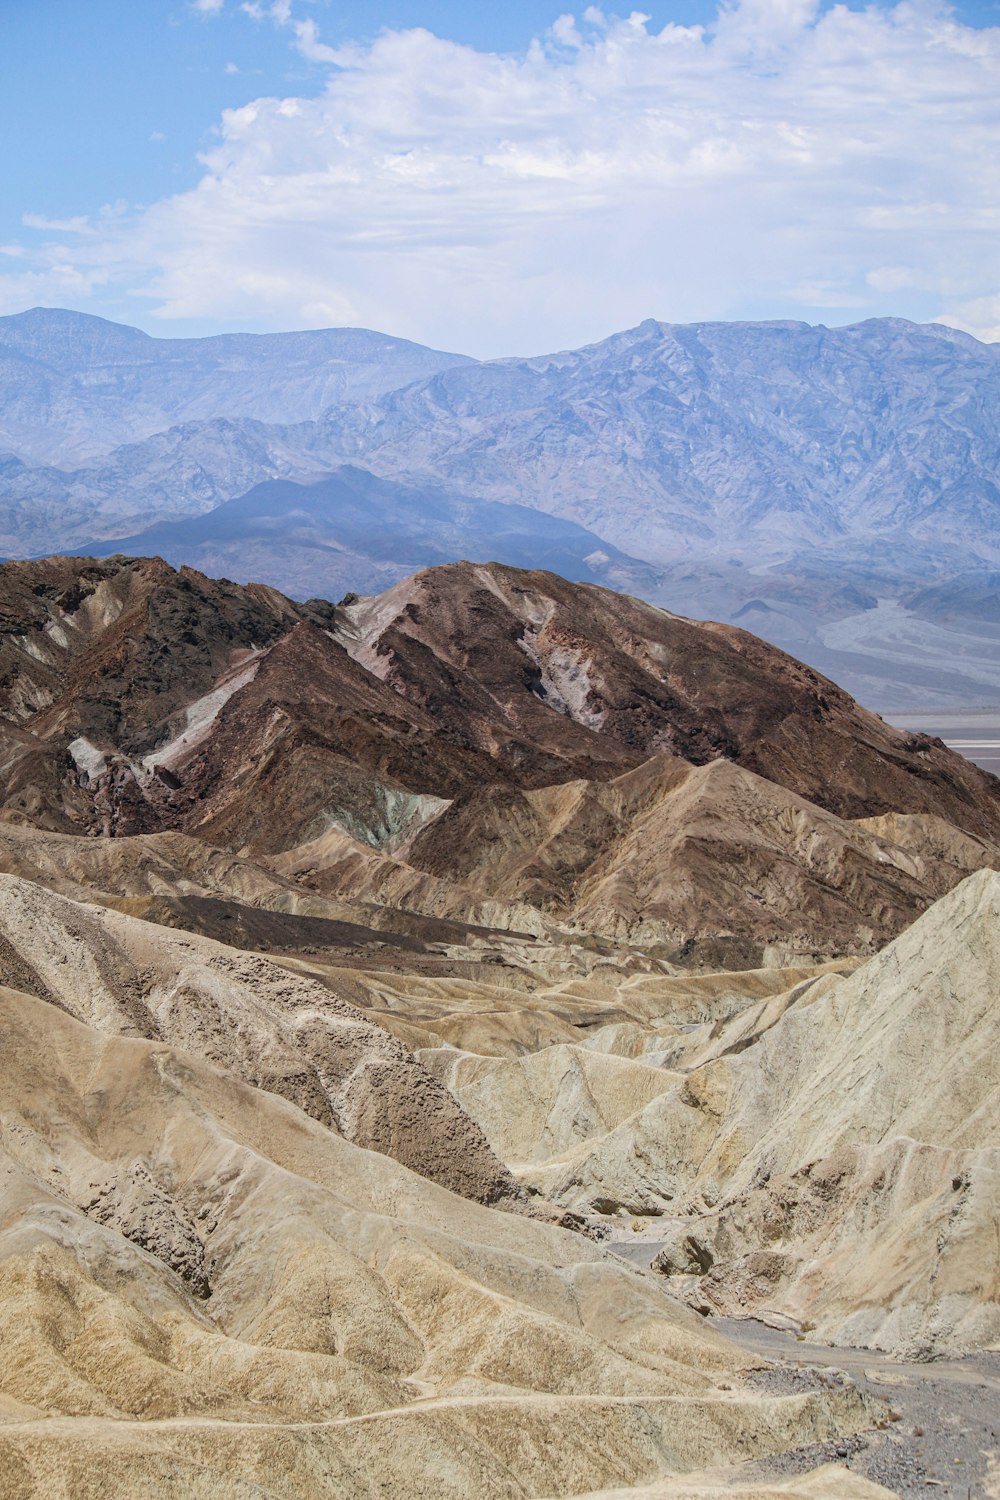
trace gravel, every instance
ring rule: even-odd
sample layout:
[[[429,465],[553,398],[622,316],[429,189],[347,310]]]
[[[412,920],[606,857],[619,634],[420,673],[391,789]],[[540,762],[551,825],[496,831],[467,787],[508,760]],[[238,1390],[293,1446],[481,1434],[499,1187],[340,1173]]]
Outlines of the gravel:
[[[875,1351],[810,1344],[750,1320],[719,1319],[716,1326],[738,1344],[774,1362],[752,1373],[749,1383],[768,1394],[793,1394],[848,1381],[873,1398],[879,1424],[868,1432],[825,1443],[818,1443],[741,1467],[740,1477],[763,1479],[790,1476],[830,1462],[840,1463],[906,1499],[938,1495],[957,1500],[996,1500],[1000,1493],[1000,1352],[985,1352],[959,1359],[916,1364],[892,1359]]]

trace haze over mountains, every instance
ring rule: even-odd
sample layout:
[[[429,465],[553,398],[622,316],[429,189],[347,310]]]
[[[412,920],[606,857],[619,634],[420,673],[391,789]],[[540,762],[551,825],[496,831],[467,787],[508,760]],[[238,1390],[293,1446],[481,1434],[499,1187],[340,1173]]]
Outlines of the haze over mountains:
[[[363,401],[447,367],[469,361],[459,354],[441,354],[410,342],[361,329],[332,329],[290,334],[260,335],[231,334],[208,339],[155,339],[140,331],[91,316],[57,309],[38,308],[0,320],[3,387],[2,442],[12,453],[44,463],[93,459],[126,442],[135,442],[175,426],[232,415],[267,423],[313,419],[337,404]]]
[[[196,518],[156,523],[135,535],[86,546],[82,551],[98,555],[157,555],[174,564],[188,564],[211,574],[264,579],[300,597],[309,593],[372,591],[398,581],[401,555],[420,567],[448,563],[459,557],[495,555],[516,566],[545,567],[577,580],[601,582],[635,590],[656,589],[658,570],[642,564],[575,523],[521,505],[469,500],[432,484],[416,485],[379,478],[366,470],[348,464],[308,483],[272,479]]]
[[[1000,352],[952,329],[881,318],[838,330],[791,323],[670,325],[650,321],[581,351],[480,363],[357,330],[197,340],[159,340],[82,315],[41,309],[0,321],[6,376],[0,410],[0,544],[11,555],[114,546],[199,563],[247,580],[269,565],[271,579],[296,595],[377,590],[418,566],[461,555],[512,562],[543,561],[698,615],[740,620],[842,679],[878,706],[991,702],[999,695],[996,611],[1000,524],[997,435],[1000,424]],[[348,465],[356,488],[360,469],[403,488],[380,490],[368,543],[334,495],[317,508],[315,481]],[[268,561],[261,525],[269,514],[275,527],[294,521],[294,544]],[[311,482],[308,491],[250,491],[275,478]],[[186,530],[181,522],[245,497],[244,505]],[[510,537],[497,524],[496,502],[520,506]],[[552,516],[583,531],[553,532]],[[406,519],[417,505],[426,519],[416,528]]]

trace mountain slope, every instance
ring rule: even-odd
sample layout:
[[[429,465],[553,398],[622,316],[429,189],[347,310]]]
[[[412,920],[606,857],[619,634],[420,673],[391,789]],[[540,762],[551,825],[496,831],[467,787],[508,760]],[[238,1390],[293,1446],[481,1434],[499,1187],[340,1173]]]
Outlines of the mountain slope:
[[[401,392],[387,394],[362,418],[332,419],[327,425],[331,444],[382,472],[445,478],[487,497],[531,503],[576,520],[644,558],[664,562],[720,544],[729,555],[781,556],[854,535],[897,535],[904,546],[942,546],[994,557],[1000,549],[1000,496],[995,435],[1000,417],[1000,350],[947,328],[875,319],[837,330],[790,323],[669,325],[650,321],[588,348],[535,359],[499,361],[441,372]]]
[[[375,598],[297,605],[273,590],[218,581],[152,559],[7,564],[0,572],[0,763],[4,816],[59,832],[122,836],[175,829],[229,850],[275,860],[325,898],[414,908],[428,916],[542,932],[547,923],[585,925],[616,939],[644,930],[692,961],[755,965],[774,944],[796,953],[870,953],[970,869],[995,861],[1000,829],[1000,784],[929,738],[895,731],[816,674],[740,630],[691,622],[602,589],[496,565],[458,564],[421,573]],[[844,820],[895,815],[943,819],[941,835],[913,854],[906,823],[867,830]]]
[[[596,586],[494,564],[455,564],[418,573],[379,596],[304,603],[149,559],[57,558],[0,567],[0,1495],[15,1500],[51,1493],[352,1497],[415,1492],[494,1499],[656,1487],[690,1496],[720,1492],[697,1471],[750,1458],[762,1464],[733,1492],[771,1497],[776,1470],[840,1452],[891,1415],[858,1399],[848,1380],[757,1373],[682,1306],[819,1323],[823,1332],[918,1356],[993,1344],[998,1335],[996,994],[1000,785],[931,739],[894,730],[813,671],[734,627],[698,624]],[[913,1448],[872,1430],[845,1450],[870,1476],[902,1476]],[[835,1468],[794,1487],[803,1496],[862,1494],[854,1474]],[[984,1422],[966,1448],[985,1474],[990,1440]]]
[[[534,1036],[524,1020],[507,1041],[475,1014],[431,1017],[421,1057],[479,1122],[498,1153],[527,1185],[573,1210],[604,1213],[630,1258],[655,1265],[692,1304],[731,1315],[794,1320],[841,1344],[890,1349],[909,1359],[996,1345],[1000,1335],[1000,1258],[996,1231],[1000,1114],[996,988],[1000,926],[1000,873],[983,870],[963,882],[854,973],[765,973],[746,977],[742,994],[731,973],[684,981],[619,976],[615,994],[580,982],[535,997]],[[414,1033],[423,1019],[414,1002]]]
[[[135,535],[82,545],[80,555],[159,555],[176,566],[187,564],[214,575],[223,573],[240,581],[261,576],[296,597],[379,591],[420,568],[446,563],[460,556],[484,561],[494,557],[514,566],[545,567],[574,579],[626,585],[636,590],[656,585],[657,574],[580,527],[525,506],[474,501],[437,486],[419,487],[377,478],[361,468],[346,466],[307,483],[272,479],[205,514],[180,521],[160,522]]]
[[[364,329],[329,329],[287,334],[236,334],[197,339],[154,339],[138,330],[79,313],[44,307],[0,319],[0,446],[22,457],[49,464],[86,459],[181,424],[232,416],[272,423],[313,419],[332,406],[370,398],[453,364],[470,363],[466,356],[446,354]]]
[[[914,909],[950,889],[966,873],[988,864],[1000,869],[1000,844],[972,840],[943,823],[961,849],[940,847],[928,858],[915,855],[880,827],[893,819],[871,819],[872,831],[824,812],[804,799],[723,759],[695,768],[676,757],[657,757],[608,783],[569,782],[515,796],[503,788],[457,800],[407,842],[406,859],[417,868],[458,881],[481,898],[533,904],[582,932],[665,946],[671,956],[727,968],[752,967],[840,953],[871,953],[910,923]]]
[[[996,1237],[1000,1087],[995,1068],[997,937],[1000,927],[1000,877],[984,870],[961,885],[862,969],[793,1007],[752,1049],[732,1058],[705,1085],[727,1095],[723,1127],[698,1172],[727,1179],[724,1201],[692,1228],[715,1262],[703,1286],[715,1300],[737,1297],[744,1307],[769,1303],[809,1314],[828,1337],[914,1352],[995,1344],[1000,1336],[1000,1265]],[[732,1176],[728,1170],[737,1136],[752,1145]]]
[[[417,575],[378,599],[345,607],[340,633],[352,654],[413,703],[431,707],[445,725],[466,728],[499,706],[508,721],[539,739],[557,732],[579,744],[617,743],[639,758],[667,752],[699,765],[722,756],[847,818],[873,815],[876,801],[887,811],[931,811],[930,800],[951,821],[976,833],[994,833],[996,784],[925,736],[900,733],[860,707],[836,685],[746,632],[730,626],[695,622],[593,586],[569,584],[549,574],[459,564]],[[973,785],[986,794],[988,811],[978,810]]]
[[[471,1203],[336,1135],[288,1103],[164,1043],[106,1034],[37,999],[0,988],[0,1168],[6,1188],[0,1246],[0,1483],[5,1500],[95,1491],[114,1496],[314,1496],[361,1500],[415,1489],[456,1500],[578,1492],[591,1484],[635,1483],[843,1435],[870,1422],[857,1393],[842,1390],[774,1399],[746,1389],[740,1376],[748,1361],[650,1283],[579,1236]]]
[[[164,766],[163,797],[189,761],[204,805],[206,777],[225,775],[222,735],[285,739],[283,715],[310,727],[314,744],[324,712],[336,715],[325,743],[369,772],[379,766],[412,792],[451,796],[494,779],[529,788],[582,775],[606,777],[664,752],[700,765],[723,756],[848,818],[891,812],[934,812],[975,833],[994,833],[1000,825],[995,781],[926,737],[895,731],[808,668],[736,628],[689,621],[600,588],[495,565],[456,564],[418,574],[381,596],[336,607],[318,599],[302,606],[261,585],[239,586],[153,561],[59,559],[3,567],[0,705],[12,727],[10,755],[20,757],[25,733],[49,759],[79,739],[81,763],[111,753],[124,758],[122,787]],[[367,725],[389,735],[380,749]]]

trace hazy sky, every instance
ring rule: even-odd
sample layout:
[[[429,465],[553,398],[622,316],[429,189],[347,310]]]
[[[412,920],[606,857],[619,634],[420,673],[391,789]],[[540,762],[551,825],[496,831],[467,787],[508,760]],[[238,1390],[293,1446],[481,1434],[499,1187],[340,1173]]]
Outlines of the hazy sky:
[[[450,0],[176,0],[0,0],[0,313],[40,304],[76,307],[167,335],[356,324],[479,355],[539,352],[583,343],[649,318],[784,318],[839,324],[882,313],[949,323],[1000,340],[1000,7],[988,0],[953,7],[933,0],[859,6],[796,0],[677,0],[630,13],[590,7],[570,14],[540,0],[461,5]]]

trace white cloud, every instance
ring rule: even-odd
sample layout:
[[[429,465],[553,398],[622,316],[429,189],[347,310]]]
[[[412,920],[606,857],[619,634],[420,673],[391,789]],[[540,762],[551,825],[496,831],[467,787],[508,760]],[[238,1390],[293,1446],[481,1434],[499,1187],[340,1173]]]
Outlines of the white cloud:
[[[209,15],[219,15],[224,9],[225,0],[190,0],[191,8],[198,13]]]
[[[947,307],[937,320],[943,323],[970,333],[985,341],[1000,342],[1000,294],[973,299]]]
[[[337,64],[340,59],[336,49],[320,42],[317,23],[311,19],[293,23],[297,49],[309,60],[315,62]]]
[[[93,224],[86,216],[76,216],[65,219],[54,219],[34,213],[25,213],[22,217],[22,223],[26,228],[63,234],[84,235],[91,235],[95,232]]]
[[[269,19],[281,26],[290,24],[292,19],[291,10],[291,0],[245,0],[241,7],[245,14],[258,21]]]
[[[85,307],[106,282],[102,276],[81,271],[65,262],[56,262],[40,271],[22,271],[0,274],[0,315],[18,312],[37,305],[73,307]]]
[[[743,0],[723,7],[714,27],[652,26],[645,16],[556,15],[552,31],[521,57],[480,53],[420,29],[384,32],[369,45],[326,46],[314,22],[296,20],[288,0],[246,1],[244,11],[287,28],[290,43],[320,67],[325,87],[311,99],[258,99],[227,113],[198,187],[102,229],[75,254],[60,246],[59,266],[114,281],[149,299],[155,316],[287,327],[323,322],[354,322],[481,354],[537,351],[580,342],[644,317],[813,316],[840,308],[855,314],[944,315],[957,326],[996,330],[1000,254],[1000,29],[968,28],[934,0],[904,0],[893,9],[817,9],[814,0]]]

